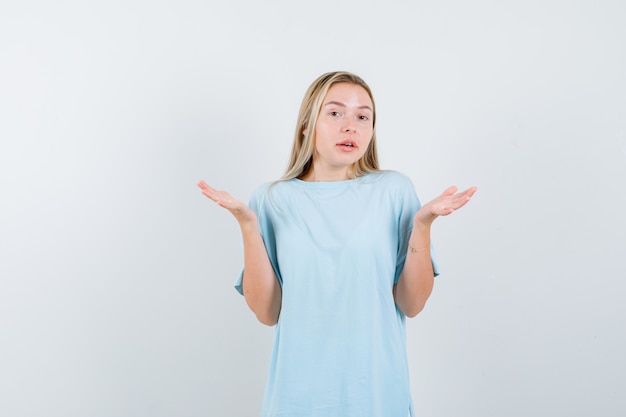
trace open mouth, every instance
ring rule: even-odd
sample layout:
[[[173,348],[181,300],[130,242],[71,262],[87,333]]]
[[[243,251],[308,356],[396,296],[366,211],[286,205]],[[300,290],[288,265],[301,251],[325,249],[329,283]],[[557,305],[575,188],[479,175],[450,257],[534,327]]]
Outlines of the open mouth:
[[[350,141],[346,141],[346,142],[339,143],[337,146],[343,147],[346,148],[352,148],[356,147],[356,144],[354,142]]]

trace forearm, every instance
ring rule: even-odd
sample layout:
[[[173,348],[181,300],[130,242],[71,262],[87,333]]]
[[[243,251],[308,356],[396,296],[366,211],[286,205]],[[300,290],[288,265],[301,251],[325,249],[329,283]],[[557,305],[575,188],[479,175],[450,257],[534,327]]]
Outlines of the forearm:
[[[434,220],[440,216],[447,216],[464,206],[472,197],[476,191],[477,187],[472,187],[458,194],[456,186],[452,186],[447,189],[438,197],[429,202],[420,208],[414,217],[413,228],[409,241],[409,246],[404,267],[400,275],[398,283],[394,288],[394,297],[397,305],[402,312],[410,317],[414,317],[422,310],[432,291],[434,282],[434,274],[430,250],[430,229]]]
[[[249,307],[261,322],[267,325],[274,325],[278,320],[282,298],[282,292],[269,258],[256,222],[240,223],[244,246],[244,264],[243,283],[244,297]]]
[[[424,307],[432,291],[434,282],[434,274],[431,257],[430,244],[430,225],[425,225],[415,222],[409,241],[409,247],[407,250],[407,256],[397,284],[394,289],[394,295],[396,304],[403,313],[409,317],[413,317],[419,313]]]

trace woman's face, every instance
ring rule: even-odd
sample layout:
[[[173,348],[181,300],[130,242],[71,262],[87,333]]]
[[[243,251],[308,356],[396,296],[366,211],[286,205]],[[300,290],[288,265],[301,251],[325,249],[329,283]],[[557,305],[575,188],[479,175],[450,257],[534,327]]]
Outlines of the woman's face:
[[[373,135],[373,104],[366,90],[361,86],[350,83],[339,83],[333,85],[328,91],[323,101],[317,121],[315,135],[315,149],[313,157],[313,166],[316,173],[328,172],[337,173],[344,172],[347,180],[348,169],[365,154]]]

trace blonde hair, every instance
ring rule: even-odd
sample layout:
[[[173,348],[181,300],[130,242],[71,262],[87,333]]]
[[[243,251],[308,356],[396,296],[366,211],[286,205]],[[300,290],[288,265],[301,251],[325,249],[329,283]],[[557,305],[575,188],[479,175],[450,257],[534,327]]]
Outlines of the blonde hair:
[[[302,177],[311,169],[314,149],[315,149],[315,136],[316,124],[323,101],[328,91],[334,84],[343,83],[349,83],[360,86],[366,90],[372,102],[373,108],[373,134],[368,148],[363,156],[350,168],[349,175],[353,178],[359,177],[369,172],[379,171],[379,167],[376,143],[375,121],[376,113],[373,95],[368,85],[357,75],[343,71],[325,73],[317,78],[310,86],[306,92],[301,105],[297,122],[289,163],[285,173],[280,180],[287,180]]]

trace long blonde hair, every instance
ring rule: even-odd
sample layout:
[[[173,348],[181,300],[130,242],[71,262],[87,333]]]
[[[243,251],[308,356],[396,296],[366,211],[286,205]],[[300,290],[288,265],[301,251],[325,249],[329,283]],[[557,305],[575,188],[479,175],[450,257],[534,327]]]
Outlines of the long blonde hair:
[[[363,156],[351,168],[349,173],[352,178],[360,177],[369,172],[378,171],[379,167],[376,143],[376,133],[375,129],[376,113],[373,95],[368,85],[357,75],[343,71],[325,73],[317,78],[310,86],[306,92],[301,105],[295,132],[289,164],[284,175],[280,180],[287,180],[302,177],[311,169],[315,144],[315,136],[316,124],[323,101],[328,91],[334,84],[343,83],[350,83],[360,86],[366,90],[372,102],[373,108],[373,134],[368,148]]]

